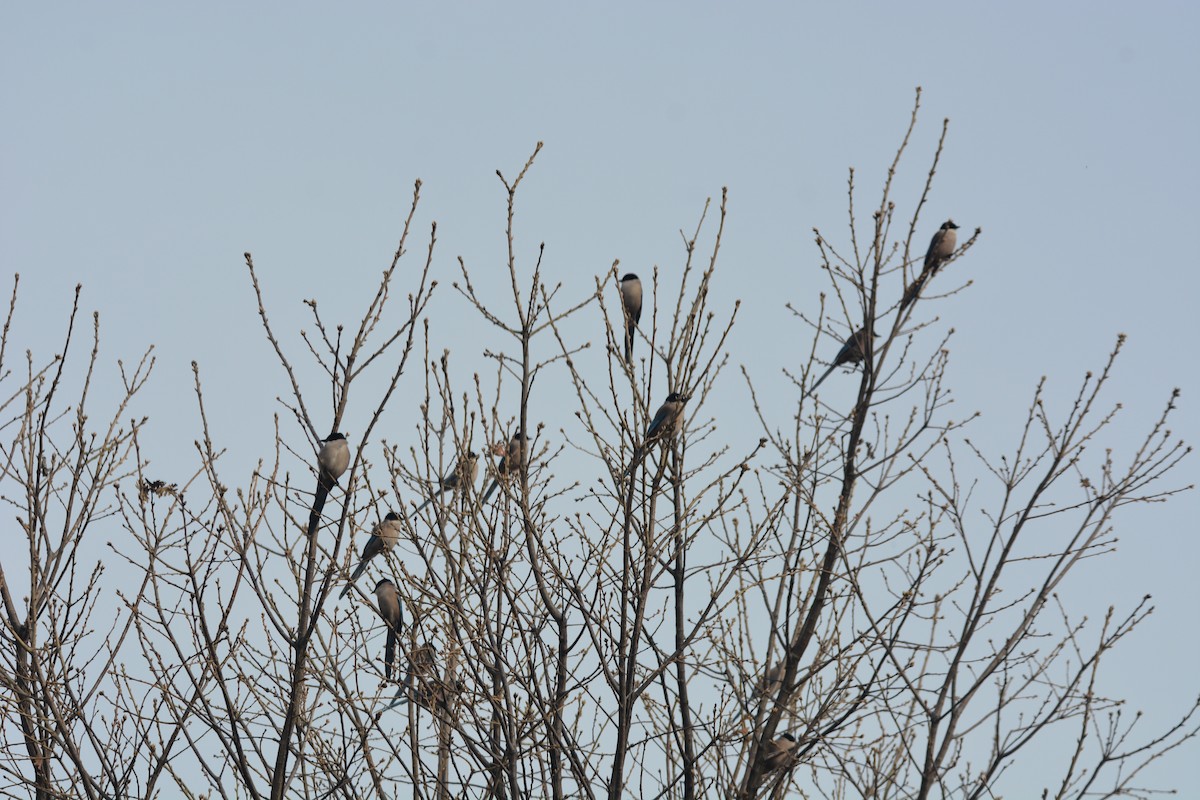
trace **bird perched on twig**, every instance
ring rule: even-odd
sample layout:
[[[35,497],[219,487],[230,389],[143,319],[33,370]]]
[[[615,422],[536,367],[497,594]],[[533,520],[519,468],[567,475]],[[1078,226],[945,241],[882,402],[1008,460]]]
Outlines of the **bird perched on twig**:
[[[335,485],[337,481],[349,466],[350,455],[347,441],[344,434],[334,431],[323,441],[323,445],[318,453],[319,481],[319,486],[327,492]]]
[[[754,687],[753,692],[754,697],[772,694],[777,691],[782,684],[786,666],[786,659],[782,658],[767,669],[759,678]]]
[[[786,732],[763,746],[764,751],[763,758],[765,773],[771,773],[790,767],[793,761],[798,743],[793,734]]]
[[[462,486],[472,485],[476,478],[478,470],[478,455],[473,451],[469,451],[461,456],[451,472],[441,479],[433,489],[430,497],[415,510],[417,514],[435,499],[445,493],[458,490]]]
[[[441,677],[438,673],[436,660],[437,652],[433,644],[427,641],[424,645],[416,647],[409,654],[409,670],[405,680],[404,687],[418,705],[430,710],[436,705],[441,706],[445,704],[446,694]]]
[[[922,271],[912,283],[906,289],[901,301],[899,309],[901,314],[913,302],[918,298],[926,282],[934,276],[941,266],[954,252],[957,242],[957,236],[956,231],[959,227],[952,220],[948,220],[934,233],[924,259]]]
[[[677,392],[671,392],[657,411],[646,431],[642,444],[635,449],[630,465],[625,471],[625,475],[629,474],[635,469],[651,446],[657,442],[669,440],[677,431],[679,420],[685,405],[691,396]]]
[[[518,430],[510,439],[506,445],[500,444],[493,446],[493,453],[500,457],[495,466],[496,476],[483,496],[481,502],[486,503],[500,482],[520,470],[524,455],[527,439],[523,431]]]
[[[818,379],[809,392],[814,392],[819,386],[832,372],[836,367],[846,364],[859,364],[864,360],[866,351],[868,346],[867,329],[863,327],[856,331],[852,336],[845,340],[833,362],[823,375]],[[869,334],[873,337],[878,336],[873,331]]]
[[[349,446],[343,433],[334,431],[323,441],[317,456],[318,474],[318,483],[309,520],[309,534],[315,530],[329,492],[348,468],[350,460]]]
[[[380,579],[375,588],[375,593],[379,612],[387,628],[385,651],[385,679],[390,682],[396,657],[396,644],[403,625],[402,609],[398,592],[394,583],[390,579]]]
[[[363,549],[359,562],[339,597],[343,597],[349,592],[353,585],[365,570],[368,562],[381,553],[389,551],[398,543],[401,534],[400,519],[399,515],[394,512],[388,512],[384,519],[376,525]]]
[[[640,320],[643,302],[643,294],[641,281],[636,274],[628,273],[622,277],[619,285],[624,321],[624,354],[626,362],[631,364],[635,329]]]

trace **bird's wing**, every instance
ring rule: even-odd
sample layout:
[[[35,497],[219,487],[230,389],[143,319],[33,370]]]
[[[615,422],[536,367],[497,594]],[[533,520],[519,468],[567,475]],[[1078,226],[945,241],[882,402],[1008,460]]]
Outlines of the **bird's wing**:
[[[648,440],[654,436],[660,429],[669,415],[668,407],[664,406],[658,410],[656,415],[647,429],[645,438]]]

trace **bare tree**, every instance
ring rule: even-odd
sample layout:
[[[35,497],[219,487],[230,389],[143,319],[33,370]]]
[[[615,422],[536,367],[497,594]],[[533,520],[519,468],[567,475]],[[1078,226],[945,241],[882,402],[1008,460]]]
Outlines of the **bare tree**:
[[[92,396],[98,368],[99,316],[93,314],[90,352],[84,356],[82,374],[67,368],[77,360],[80,287],[76,286],[62,345],[53,357],[41,358],[26,350],[24,363],[13,367],[8,339],[16,311],[19,280],[17,275],[0,341],[0,406],[5,434],[0,441],[0,498],[11,511],[23,537],[12,531],[4,538],[17,558],[16,542],[24,540],[27,570],[19,570],[7,553],[0,567],[0,595],[5,605],[0,676],[4,689],[4,757],[0,762],[5,784],[25,796],[44,798],[65,796],[110,797],[132,794],[148,779],[132,755],[148,744],[149,726],[139,724],[138,715],[155,703],[141,688],[123,698],[122,687],[128,687],[121,656],[146,607],[146,581],[130,580],[116,597],[101,597],[100,587],[106,583],[100,553],[108,546],[96,541],[117,512],[112,489],[136,468],[137,438],[144,421],[121,422],[138,391],[144,386],[154,362],[149,350],[131,372],[120,365],[120,386],[108,411],[95,411]]]
[[[275,425],[275,451],[243,479],[232,477],[208,425],[200,368],[194,367],[200,426],[195,474],[166,481],[138,455],[143,422],[118,424],[153,363],[148,354],[124,381],[111,422],[91,436],[83,409],[97,356],[95,347],[75,406],[57,406],[75,314],[62,353],[8,380],[3,499],[15,506],[28,543],[29,596],[23,601],[4,567],[5,796],[393,797],[742,797],[983,798],[996,796],[1033,744],[1062,748],[1058,774],[1046,777],[1044,797],[1142,796],[1141,769],[1198,734],[1195,703],[1168,730],[1143,732],[1102,689],[1099,664],[1150,612],[1149,600],[1089,624],[1059,594],[1066,576],[1112,550],[1114,515],[1123,506],[1166,499],[1180,489],[1168,476],[1189,450],[1166,430],[1174,395],[1136,453],[1088,460],[1118,417],[1104,397],[1121,341],[1061,419],[1046,410],[1039,385],[1011,453],[989,454],[971,442],[971,421],[948,417],[948,330],[927,310],[960,288],[979,230],[928,258],[920,241],[939,225],[923,219],[947,132],[944,125],[919,196],[903,216],[894,181],[916,126],[921,94],[867,223],[850,172],[846,237],[815,233],[826,289],[817,308],[789,307],[810,350],[790,397],[760,391],[762,363],[741,367],[762,438],[733,442],[708,409],[730,363],[728,341],[741,307],[713,295],[729,196],[705,206],[675,265],[653,269],[633,360],[616,264],[589,284],[550,280],[545,246],[523,253],[516,233],[518,200],[541,145],[513,178],[498,171],[506,212],[505,298],[490,297],[471,277],[480,271],[459,257],[450,294],[487,334],[490,374],[463,371],[424,315],[435,292],[436,224],[420,257],[405,257],[421,194],[418,181],[396,250],[355,326],[334,325],[308,300],[313,332],[290,338],[277,329],[260,272],[245,258],[261,321],[287,387]],[[103,575],[87,529],[104,518],[119,526],[120,584]],[[345,474],[317,479],[317,451],[333,431],[345,434],[352,456]],[[376,435],[388,407],[410,403],[418,416],[412,434]],[[399,542],[367,539],[389,512],[398,515]],[[373,554],[363,580],[337,601],[365,547]],[[115,621],[103,636],[88,621],[111,606]]]

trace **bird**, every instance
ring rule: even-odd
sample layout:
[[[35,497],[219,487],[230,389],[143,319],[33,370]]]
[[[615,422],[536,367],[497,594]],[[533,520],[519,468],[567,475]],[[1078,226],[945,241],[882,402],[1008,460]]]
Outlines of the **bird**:
[[[435,499],[444,493],[457,490],[461,485],[472,485],[476,479],[478,468],[477,454],[473,451],[468,450],[466,454],[460,457],[453,470],[438,481],[431,496],[415,510],[417,514]]]
[[[401,534],[400,521],[400,515],[390,511],[381,522],[375,526],[362,552],[359,562],[339,597],[345,597],[360,576],[365,571],[368,561],[381,553],[391,550],[398,542]]]
[[[333,487],[349,465],[350,456],[348,444],[344,435],[335,431],[326,438],[318,454],[319,478],[320,487],[327,492]]]
[[[782,659],[771,666],[760,676],[753,689],[753,695],[757,697],[767,695],[775,692],[779,688],[783,681],[786,665],[786,659]]]
[[[794,759],[798,743],[793,734],[786,732],[763,746],[764,752],[763,756],[764,772],[769,773],[778,771],[788,767]]]
[[[624,321],[624,351],[626,363],[631,363],[635,329],[640,320],[642,310],[643,298],[642,285],[637,275],[632,273],[627,273],[621,279],[619,287],[621,297]]]
[[[673,436],[678,426],[678,422],[684,407],[690,396],[685,394],[673,391],[659,408],[646,430],[642,445],[636,448],[630,464],[625,473],[627,475],[636,467],[650,447],[656,442],[666,440]]]
[[[323,441],[317,457],[318,471],[318,483],[309,519],[308,531],[310,535],[316,530],[328,493],[348,467],[350,460],[349,448],[345,437],[342,433],[334,431]]]
[[[404,683],[404,688],[413,694],[413,698],[418,705],[431,710],[434,704],[444,705],[445,697],[440,676],[438,674],[436,660],[437,650],[431,642],[426,641],[424,645],[414,648],[409,654],[409,670]],[[416,684],[415,693],[413,691],[414,680]]]
[[[384,578],[379,581],[375,588],[375,594],[380,615],[384,621],[387,629],[385,652],[385,680],[391,680],[395,660],[397,639],[401,631],[403,623],[402,609],[398,592],[396,586],[390,579]]]
[[[950,219],[945,222],[932,237],[924,259],[922,271],[914,281],[907,287],[900,304],[900,312],[917,299],[926,282],[935,275],[942,265],[953,253],[956,247],[958,226]]]
[[[832,372],[836,367],[846,364],[860,364],[864,359],[868,343],[866,326],[864,326],[855,332],[852,336],[845,340],[833,362],[823,375],[819,378],[809,391],[814,392],[819,386]],[[873,330],[870,337],[876,336]]]
[[[526,440],[525,433],[519,429],[510,439],[507,445],[498,444],[493,448],[493,452],[500,456],[495,466],[496,476],[482,498],[482,503],[486,503],[499,484],[500,480],[506,480],[509,475],[520,470],[524,455]]]

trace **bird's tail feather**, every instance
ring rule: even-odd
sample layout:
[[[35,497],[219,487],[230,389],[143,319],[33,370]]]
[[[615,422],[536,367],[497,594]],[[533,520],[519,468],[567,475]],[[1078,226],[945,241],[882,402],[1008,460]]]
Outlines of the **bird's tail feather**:
[[[309,517],[309,521],[307,533],[310,537],[315,533],[328,495],[328,488],[325,481],[324,476],[319,478],[317,489],[314,494],[313,505]]]
[[[483,496],[480,504],[486,503],[492,494],[498,486],[499,480],[494,478],[491,484]]]
[[[365,570],[366,566],[365,561],[359,563],[355,570],[352,574],[348,582],[338,597],[343,599],[349,592],[355,583]]]
[[[821,384],[833,371],[837,367],[836,363],[830,365],[830,366],[813,385],[809,391],[810,394],[815,391]]]
[[[418,513],[435,500],[453,488],[452,486],[446,486],[444,482],[439,483],[435,482],[431,487],[431,494],[429,498],[417,508],[414,513]]]
[[[907,288],[902,298],[898,311],[902,314],[906,308],[914,302],[919,296],[927,279],[927,275],[923,273],[915,279],[913,283]]]
[[[393,670],[393,666],[395,659],[397,633],[389,627],[387,634],[385,649],[385,679],[391,682]]]

